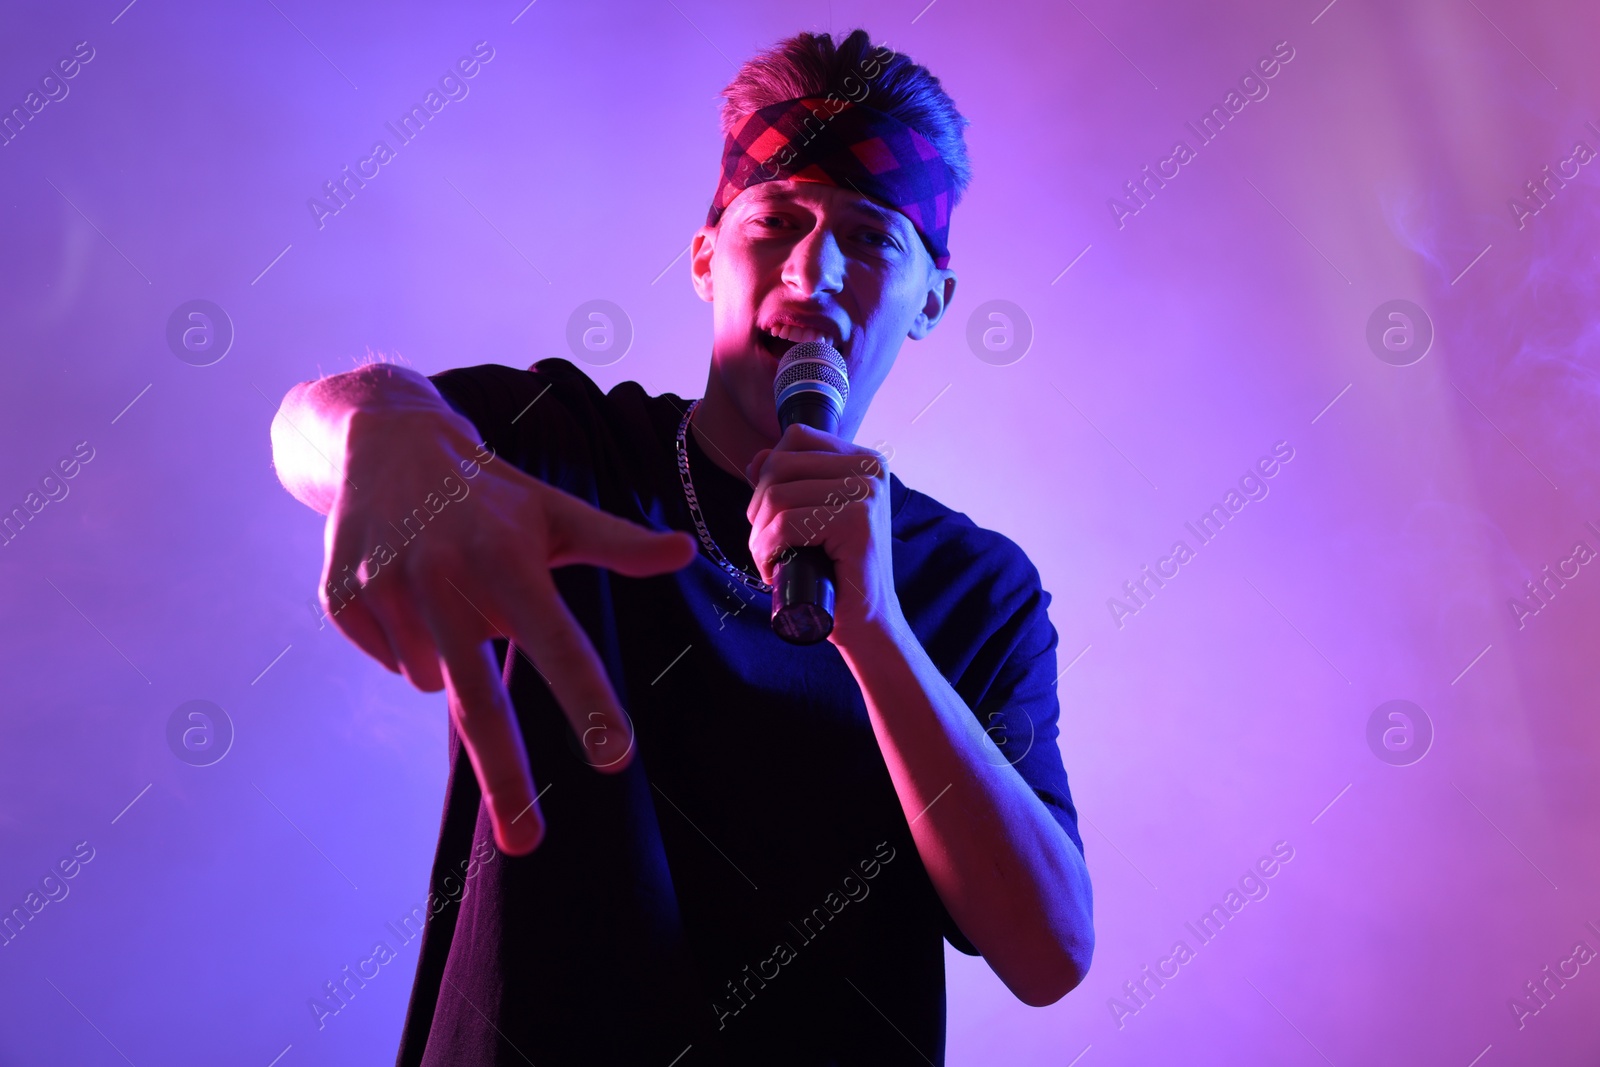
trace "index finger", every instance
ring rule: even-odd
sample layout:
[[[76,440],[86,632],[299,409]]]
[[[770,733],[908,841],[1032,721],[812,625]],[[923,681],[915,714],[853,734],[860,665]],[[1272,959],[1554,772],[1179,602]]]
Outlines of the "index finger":
[[[510,856],[531,852],[543,839],[545,824],[537,806],[530,766],[516,715],[495,663],[492,642],[463,639],[455,628],[434,626],[430,616],[429,623],[440,651],[450,712],[466,748],[489,811],[498,847]]]
[[[783,452],[806,451],[824,451],[846,453],[865,452],[869,450],[839,436],[802,422],[794,422],[787,427],[773,446],[773,451]]]

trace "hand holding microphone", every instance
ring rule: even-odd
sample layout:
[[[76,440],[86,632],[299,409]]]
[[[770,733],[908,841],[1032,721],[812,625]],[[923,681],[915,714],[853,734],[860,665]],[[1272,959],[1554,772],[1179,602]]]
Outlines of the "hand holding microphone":
[[[849,391],[847,369],[841,354],[825,341],[810,341],[794,344],[781,358],[774,384],[774,397],[781,431],[796,423],[836,435]],[[835,579],[834,564],[822,548],[808,545],[788,550],[778,566],[774,584],[771,627],[778,636],[792,644],[808,645],[825,640],[834,627]]]

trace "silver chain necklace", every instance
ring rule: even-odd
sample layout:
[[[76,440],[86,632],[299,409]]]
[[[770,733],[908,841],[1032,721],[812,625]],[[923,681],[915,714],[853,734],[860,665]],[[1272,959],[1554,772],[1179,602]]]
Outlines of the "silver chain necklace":
[[[691,416],[702,400],[696,399],[689,406],[682,417],[676,438],[676,450],[679,473],[688,507],[700,540],[711,559],[731,576],[737,578],[747,587],[758,592],[769,594],[773,592],[773,586],[762,581],[731,562],[715,542],[702,515],[691,477],[686,442]]]

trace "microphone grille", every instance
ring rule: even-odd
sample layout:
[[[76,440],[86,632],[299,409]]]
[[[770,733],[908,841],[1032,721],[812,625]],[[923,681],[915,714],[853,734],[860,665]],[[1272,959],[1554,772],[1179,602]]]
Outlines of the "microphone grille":
[[[840,353],[826,342],[811,341],[794,344],[781,358],[774,384],[774,396],[779,397],[794,391],[797,386],[802,389],[824,387],[837,392],[841,403],[847,399],[849,390],[847,367]]]

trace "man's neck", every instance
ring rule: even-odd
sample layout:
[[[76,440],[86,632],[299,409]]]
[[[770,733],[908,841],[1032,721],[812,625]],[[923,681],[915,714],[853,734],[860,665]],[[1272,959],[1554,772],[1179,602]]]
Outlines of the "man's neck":
[[[774,442],[751,426],[725,391],[714,369],[708,377],[705,395],[691,419],[690,431],[704,454],[718,467],[747,482],[745,468],[758,451],[772,446]]]

